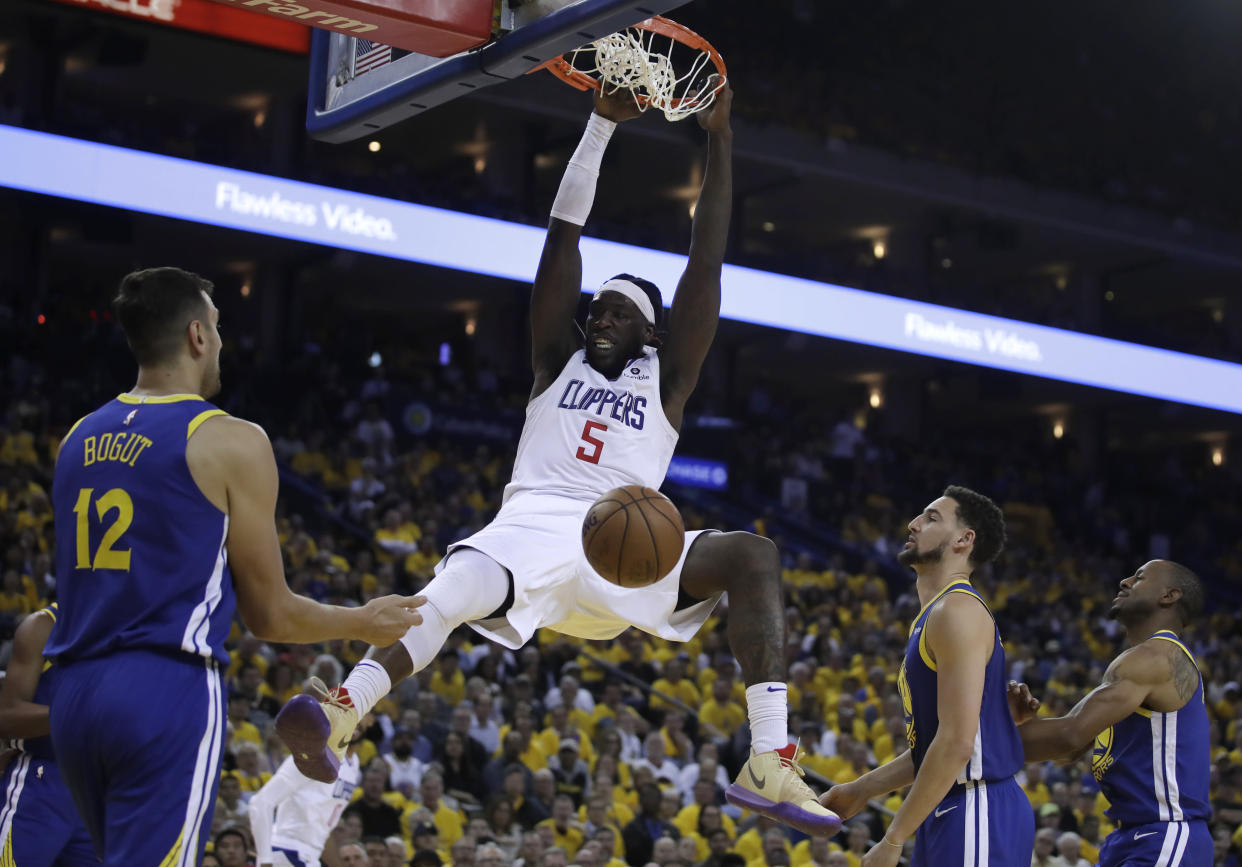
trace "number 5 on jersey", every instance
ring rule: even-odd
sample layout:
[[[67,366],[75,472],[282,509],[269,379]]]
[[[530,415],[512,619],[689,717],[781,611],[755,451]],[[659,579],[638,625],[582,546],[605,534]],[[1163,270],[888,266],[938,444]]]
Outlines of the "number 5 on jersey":
[[[76,530],[76,569],[103,569],[129,571],[132,550],[117,551],[113,547],[132,524],[134,508],[131,497],[125,490],[117,488],[109,490],[94,500],[98,519],[102,523],[107,514],[115,509],[117,516],[105,530],[92,562],[90,553],[89,514],[94,488],[81,489],[73,511],[77,515]]]
[[[595,421],[586,421],[581,438],[584,442],[589,444],[594,448],[590,452],[583,446],[579,446],[576,452],[576,457],[581,460],[598,465],[605,442],[593,436],[594,433],[608,430],[608,425]]]

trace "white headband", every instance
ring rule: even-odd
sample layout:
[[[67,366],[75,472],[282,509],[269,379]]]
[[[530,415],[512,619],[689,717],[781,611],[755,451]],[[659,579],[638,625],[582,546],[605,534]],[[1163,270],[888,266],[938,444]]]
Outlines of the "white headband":
[[[629,281],[621,279],[614,279],[606,282],[593,294],[593,300],[598,299],[603,292],[612,292],[620,294],[632,301],[644,316],[649,324],[655,326],[655,312],[649,296],[637,285]]]

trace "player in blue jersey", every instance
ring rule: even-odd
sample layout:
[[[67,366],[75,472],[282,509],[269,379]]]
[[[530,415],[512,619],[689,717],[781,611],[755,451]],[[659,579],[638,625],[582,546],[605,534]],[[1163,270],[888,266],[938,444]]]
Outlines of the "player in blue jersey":
[[[25,618],[15,632],[10,659],[0,691],[0,738],[14,739],[17,747],[0,779],[5,797],[0,812],[0,864],[17,864],[26,867],[95,867],[98,863],[85,828],[59,772],[50,745],[47,699],[51,677],[45,675],[44,647],[58,615],[55,603]]]
[[[353,609],[323,605],[292,593],[286,583],[274,522],[278,478],[272,449],[261,427],[229,416],[206,401],[220,389],[218,315],[209,281],[177,268],[153,268],[125,276],[114,301],[115,313],[139,366],[136,386],[77,422],[60,445],[53,485],[59,616],[45,650],[55,672],[49,705],[52,745],[65,781],[105,865],[197,865],[210,828],[219,776],[225,722],[221,667],[230,661],[224,645],[237,608],[250,631],[270,642],[309,642],[342,638],[389,644],[421,621],[418,598],[386,597]]]
[[[999,633],[985,602],[969,582],[973,570],[997,557],[1005,542],[1003,513],[990,499],[965,487],[951,486],[909,524],[910,537],[897,560],[915,571],[922,609],[911,626],[906,655],[899,674],[899,687],[905,711],[908,751],[851,783],[835,786],[821,797],[823,804],[845,818],[859,813],[872,798],[914,784],[883,838],[864,856],[861,867],[890,867],[897,864],[909,837],[917,837],[911,867],[1029,867],[1035,824],[1029,802],[1014,778],[1024,763],[1021,742],[1009,710],[1005,661]]]
[[[1101,684],[1064,716],[1048,719],[1033,717],[1039,705],[1024,684],[1010,683],[1011,704],[1028,761],[1070,760],[1094,745],[1091,769],[1110,805],[1107,815],[1118,825],[1100,850],[1100,867],[1195,867],[1213,863],[1213,841],[1209,827],[1210,727],[1200,674],[1193,655],[1178,636],[1204,610],[1204,585],[1192,571],[1170,560],[1149,561],[1121,583],[1110,612],[1124,627],[1130,646],[1109,665]]]

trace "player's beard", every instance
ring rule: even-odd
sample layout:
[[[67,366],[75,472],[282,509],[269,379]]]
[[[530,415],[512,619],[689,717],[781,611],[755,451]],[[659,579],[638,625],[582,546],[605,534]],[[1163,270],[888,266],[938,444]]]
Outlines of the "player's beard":
[[[946,549],[947,543],[943,543],[932,549],[925,551],[919,551],[917,542],[913,547],[900,551],[896,557],[899,564],[909,567],[940,562]]]
[[[1132,597],[1127,597],[1124,604],[1117,602],[1110,607],[1108,617],[1117,621],[1124,627],[1131,623],[1140,621],[1147,617],[1153,610],[1153,606],[1142,600],[1136,600]]]
[[[213,363],[204,373],[200,393],[203,398],[208,399],[212,398],[221,391],[222,383],[218,355]]]

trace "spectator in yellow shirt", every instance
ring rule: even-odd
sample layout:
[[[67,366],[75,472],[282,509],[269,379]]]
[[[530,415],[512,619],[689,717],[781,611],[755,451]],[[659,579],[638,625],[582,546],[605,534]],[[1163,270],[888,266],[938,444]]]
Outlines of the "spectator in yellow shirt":
[[[536,830],[549,826],[552,830],[553,845],[563,848],[570,859],[575,856],[585,840],[585,836],[582,828],[573,816],[574,805],[571,797],[562,794],[556,796],[553,802],[551,817],[539,823]]]
[[[713,802],[703,803],[697,802],[683,808],[674,820],[674,825],[686,836],[692,837],[698,843],[695,861],[701,861],[710,854],[707,840],[714,831],[723,830],[731,840],[736,834],[736,827],[732,818],[724,814],[719,805]],[[715,789],[713,785],[711,797],[715,798]]]
[[[53,515],[50,502],[45,492],[30,493],[26,498],[26,508],[17,514],[15,528],[19,533],[23,530],[30,529],[39,534],[52,521]]]
[[[654,691],[671,697],[690,707],[697,708],[701,702],[701,692],[693,682],[686,678],[686,662],[681,656],[669,660],[664,670],[664,676],[651,685]],[[659,710],[674,707],[658,695],[652,695],[649,705],[652,710]]]
[[[847,782],[855,780],[867,773],[872,769],[868,748],[865,742],[850,739],[844,746],[844,750],[841,754],[846,761],[845,765],[837,771],[837,778],[834,782]]]
[[[873,750],[878,764],[883,764],[907,748],[904,719],[900,716],[893,716],[885,719],[886,730],[873,741]]]
[[[608,772],[602,760],[593,778],[593,786],[591,794],[606,799],[610,804],[608,816],[619,829],[623,829],[633,817],[634,811],[637,807],[637,795],[633,788],[625,788],[618,784],[613,775]],[[611,757],[604,758],[611,761]]]
[[[524,746],[520,756],[520,761],[533,773],[546,768],[548,755],[535,735],[533,718],[528,711],[527,713],[516,716],[514,730],[523,737]]]
[[[465,678],[463,673],[460,669],[460,660],[455,650],[447,649],[440,654],[437,670],[433,673],[430,684],[431,691],[442,698],[451,707],[455,707],[465,698]]]
[[[723,828],[718,828],[707,833],[705,840],[707,854],[699,861],[712,866],[728,863],[723,860],[726,855],[736,860],[736,867],[744,867],[746,860],[734,852],[733,839]]]
[[[537,739],[540,746],[549,757],[557,755],[562,742],[567,739],[577,741],[579,748],[579,756],[590,765],[595,762],[595,751],[591,743],[580,729],[570,721],[570,713],[564,705],[557,705],[548,711],[548,727],[538,734]]]
[[[820,693],[813,681],[810,665],[800,660],[790,665],[790,679],[787,685],[790,708],[810,719],[822,718],[823,713],[822,698]]]
[[[622,857],[624,853],[619,830],[634,818],[632,811],[624,805],[610,801],[607,797],[596,791],[579,809],[578,818],[586,839],[594,839],[598,830],[603,827],[611,827],[614,832],[614,849],[609,853],[609,857]]]
[[[244,792],[255,793],[271,778],[272,773],[262,770],[260,762],[260,745],[247,741],[238,744],[235,750],[236,765],[236,774]]]
[[[257,747],[262,747],[263,740],[258,728],[249,721],[251,709],[250,698],[243,693],[235,691],[230,695],[227,714],[229,723],[233,726],[233,737],[235,743],[248,742],[252,743]]]
[[[594,841],[599,843],[601,848],[605,852],[615,852],[618,846],[619,835],[611,826],[604,826],[597,829],[593,837]],[[612,858],[605,863],[603,867],[626,867],[626,863],[621,857],[614,854]]]
[[[438,830],[441,843],[449,847],[463,835],[466,822],[464,814],[459,810],[451,807],[443,800],[444,790],[442,777],[436,769],[425,771],[420,782],[421,805],[431,813],[433,822]]]
[[[747,718],[747,713],[744,707],[733,698],[733,679],[721,677],[716,679],[711,685],[712,697],[704,703],[699,714],[700,723],[704,726],[706,735],[714,739],[731,738],[738,728]]]
[[[1044,766],[1040,764],[1031,764],[1026,766],[1025,771],[1026,782],[1022,787],[1034,811],[1039,811],[1041,807],[1050,802],[1051,798],[1050,790],[1043,781]]]
[[[351,568],[347,559],[337,551],[336,543],[334,537],[329,534],[324,534],[318,541],[318,553],[317,558],[320,565],[325,571],[333,571],[348,574]]]
[[[293,671],[290,665],[284,662],[278,662],[270,667],[264,681],[259,687],[259,694],[262,701],[267,701],[278,710],[293,697],[301,693],[301,687],[294,682]]]
[[[766,816],[758,815],[756,824],[738,838],[733,848],[735,852],[745,858],[748,865],[753,862],[763,864],[765,835],[771,830],[777,830],[784,836],[783,826]],[[785,845],[789,846],[786,838]]]
[[[867,743],[869,736],[869,728],[866,723],[858,714],[855,700],[853,695],[843,693],[838,701],[836,717],[834,729],[841,735],[850,735],[855,739]]]
[[[593,743],[595,756],[591,763],[590,773],[594,778],[599,772],[601,759],[607,757],[611,762],[607,767],[609,775],[623,788],[632,788],[632,777],[628,765],[621,759],[622,745],[621,735],[616,725],[608,725],[599,729]]]
[[[665,714],[664,725],[659,731],[665,742],[666,754],[677,762],[679,766],[684,764],[692,759],[694,755],[694,746],[685,730],[685,713],[678,709],[670,709]]]
[[[784,830],[780,828],[771,828],[763,833],[760,856],[747,862],[747,867],[768,867],[768,865],[790,865],[792,848]]]
[[[726,653],[721,653],[713,667],[705,668],[699,672],[697,680],[701,692],[708,693],[712,691],[712,686],[717,679],[726,679],[731,683],[733,699],[744,706],[745,698],[745,686],[737,679],[738,669],[736,664]]]
[[[4,572],[3,583],[3,590],[0,594],[0,612],[21,616],[31,613],[33,606],[24,588],[19,572],[14,569],[9,569]]]
[[[1093,814],[1085,817],[1081,820],[1079,827],[1081,857],[1085,859],[1092,864],[1096,864],[1099,859],[1099,850],[1106,835],[1101,830],[1101,821],[1099,816]]]
[[[436,547],[435,539],[429,536],[424,536],[418,542],[417,549],[408,555],[404,561],[404,569],[410,575],[422,581],[430,580],[434,573],[434,567],[442,558]]]
[[[403,558],[415,552],[418,548],[418,543],[421,537],[421,531],[416,524],[409,523],[403,524],[400,512],[393,507],[385,512],[382,525],[375,531],[374,540],[383,553],[380,556],[381,562],[390,562],[396,559]]]
[[[866,824],[860,821],[856,821],[849,824],[845,854],[850,867],[859,867],[863,858],[870,848],[870,832]]]
[[[322,477],[329,467],[329,459],[323,449],[324,441],[324,434],[320,431],[314,431],[308,437],[306,449],[298,453],[292,458],[291,465],[294,471],[300,475],[310,477]]]
[[[791,860],[792,867],[824,867],[831,863],[829,859],[835,847],[841,856],[839,863],[844,867],[849,863],[843,854],[839,852],[839,848],[827,838],[821,837],[812,837],[799,842],[793,849]]]

